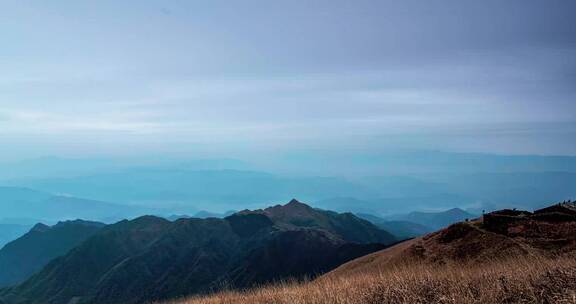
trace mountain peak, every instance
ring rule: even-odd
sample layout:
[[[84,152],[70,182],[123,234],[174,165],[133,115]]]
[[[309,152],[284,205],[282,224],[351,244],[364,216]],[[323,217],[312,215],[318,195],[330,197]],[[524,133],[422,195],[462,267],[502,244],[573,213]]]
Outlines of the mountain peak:
[[[303,217],[301,216],[309,217],[313,217],[317,213],[313,208],[306,204],[302,203],[295,199],[293,199],[285,205],[278,205],[264,209],[264,213],[268,216],[272,218],[295,217]]]
[[[31,232],[44,232],[49,230],[50,228],[51,227],[47,225],[42,223],[38,223],[32,227],[30,231]]]
[[[310,206],[301,202],[296,199],[292,199],[285,205],[284,206],[284,207],[295,208],[311,208]]]
[[[292,199],[291,199],[287,205],[296,204],[304,204],[302,203],[296,199],[294,198]]]

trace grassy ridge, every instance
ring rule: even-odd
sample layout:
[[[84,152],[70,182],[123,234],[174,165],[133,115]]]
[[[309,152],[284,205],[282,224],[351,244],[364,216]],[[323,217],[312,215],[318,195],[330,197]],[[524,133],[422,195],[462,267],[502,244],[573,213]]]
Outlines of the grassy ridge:
[[[283,283],[240,292],[236,291],[223,292],[203,297],[196,297],[168,303],[173,304],[215,304],[234,303],[241,304],[264,303],[300,304],[327,303],[335,304],[370,303],[526,303],[576,303],[576,260],[573,256],[554,259],[532,257],[528,258],[489,262],[485,266],[447,265],[412,265],[382,270],[375,269],[371,272],[359,274],[350,277],[342,276],[326,276],[307,283]]]

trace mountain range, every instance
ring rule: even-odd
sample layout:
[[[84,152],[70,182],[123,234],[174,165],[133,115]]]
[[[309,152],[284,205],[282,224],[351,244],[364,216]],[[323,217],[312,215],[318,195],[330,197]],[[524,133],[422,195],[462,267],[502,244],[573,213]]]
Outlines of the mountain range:
[[[44,221],[56,222],[61,220],[65,220],[81,218],[112,222],[125,218],[137,216],[143,214],[161,212],[157,209],[138,206],[113,203],[82,198],[66,195],[58,194],[21,187],[0,187],[0,220],[5,219],[10,219],[11,224],[29,224],[30,219],[40,219]]]
[[[420,225],[424,229],[428,229],[429,232],[444,228],[454,223],[464,221],[467,219],[471,220],[478,217],[478,216],[465,211],[459,208],[453,208],[445,211],[433,212],[422,212],[416,211],[405,214],[401,214],[385,217],[385,220],[390,221],[400,221]]]
[[[419,213],[404,215],[409,219],[425,221],[440,230],[395,244],[408,235],[397,236],[378,227],[388,226],[398,231],[414,229],[434,229],[405,221],[392,221],[369,215],[361,215],[370,221],[349,213],[341,213],[313,208],[294,199],[286,204],[261,209],[240,211],[224,218],[181,218],[171,221],[157,216],[144,216],[107,225],[79,220],[64,222],[51,226],[38,224],[26,234],[0,250],[0,278],[6,287],[0,289],[0,304],[119,303],[142,303],[175,299],[190,295],[207,295],[225,290],[250,289],[287,279],[319,278],[317,282],[339,282],[344,278],[356,278],[353,284],[360,284],[358,278],[376,273],[414,265],[480,267],[485,263],[525,258],[553,258],[576,253],[576,204],[562,203],[532,212],[507,209],[489,213],[477,218],[459,209],[436,213]],[[453,224],[447,224],[460,218],[464,220]]]
[[[452,224],[470,219],[478,217],[459,208],[453,208],[445,211],[433,212],[412,212],[405,214],[400,214],[384,217],[376,216],[372,214],[360,213],[356,214],[361,218],[366,219],[382,229],[389,232],[400,239],[408,239],[423,235],[448,226]]]
[[[179,219],[173,222],[155,216],[143,216],[130,221],[126,220],[104,227],[65,254],[54,259],[41,270],[20,284],[0,291],[0,301],[10,303],[139,303],[217,291],[223,288],[246,288],[283,279],[310,277],[326,272],[347,261],[384,248],[397,241],[393,236],[370,223],[351,214],[341,214],[312,208],[293,199],[287,204],[254,211],[245,210],[222,219],[215,218],[201,219]]]
[[[199,169],[192,167],[161,166],[153,167],[134,167],[97,172],[92,174],[69,176],[22,177],[2,180],[1,185],[30,188],[59,195],[127,205],[142,205],[154,208],[170,207],[172,214],[192,214],[201,210],[216,212],[246,208],[261,208],[271,201],[283,201],[295,196],[313,202],[314,206],[341,212],[347,211],[385,215],[430,209],[442,210],[457,206],[464,209],[475,208],[475,214],[485,210],[490,211],[508,207],[514,207],[532,210],[542,207],[544,202],[561,200],[576,196],[576,171],[563,171],[556,161],[544,167],[550,171],[536,170],[527,164],[504,171],[492,167],[480,168],[472,166],[471,170],[461,170],[424,174],[351,177],[347,176],[292,176],[264,171],[251,171],[235,169]],[[469,164],[468,160],[462,159],[461,165]]]

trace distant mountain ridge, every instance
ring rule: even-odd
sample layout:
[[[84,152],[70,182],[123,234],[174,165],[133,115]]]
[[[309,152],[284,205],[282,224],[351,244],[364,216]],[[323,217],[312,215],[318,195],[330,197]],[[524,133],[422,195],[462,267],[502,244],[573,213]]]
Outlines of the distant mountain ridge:
[[[56,195],[51,193],[20,187],[0,187],[0,219],[5,218],[34,218],[52,221],[81,218],[102,220],[111,219],[110,221],[156,211],[155,209],[136,206],[132,206],[88,199],[64,195]]]
[[[406,239],[421,236],[434,230],[429,227],[420,224],[414,223],[407,221],[384,221],[376,224],[376,225],[382,229],[389,232],[395,236],[400,239]]]
[[[139,303],[219,290],[223,286],[242,288],[290,277],[312,276],[328,271],[349,260],[383,248],[396,240],[375,226],[350,214],[340,214],[314,209],[293,199],[289,204],[256,211],[243,211],[222,219],[179,219],[173,222],[153,216],[145,216],[130,221],[126,220],[105,227],[65,255],[53,260],[41,271],[20,285],[0,291],[0,300],[9,303],[121,303]]]
[[[98,201],[155,206],[179,206],[170,212],[174,214],[191,214],[203,209],[222,210],[244,208],[257,208],[270,201],[283,201],[293,196],[316,202],[315,206],[341,212],[369,213],[374,212],[382,214],[405,213],[426,208],[443,209],[453,206],[464,208],[474,207],[478,210],[494,210],[506,207],[533,209],[541,207],[543,202],[560,200],[576,196],[576,172],[559,169],[547,171],[498,171],[498,167],[479,168],[475,171],[451,172],[419,175],[397,176],[368,176],[352,179],[345,177],[308,176],[290,177],[259,171],[229,170],[201,170],[184,167],[167,166],[163,167],[140,167],[65,178],[61,177],[25,178],[7,180],[2,184],[23,187],[29,187],[53,193],[65,193],[76,197],[87,198]],[[552,168],[557,168],[561,165],[559,157]],[[486,168],[497,170],[493,172]],[[458,164],[464,165],[467,161]]]
[[[192,215],[180,214],[176,214],[165,217],[167,219],[171,221],[174,221],[183,218],[223,218],[231,215],[237,212],[235,211],[228,211],[224,213],[218,213],[201,210],[197,212]]]
[[[440,229],[448,226],[454,223],[464,221],[467,219],[471,220],[479,216],[467,212],[459,208],[453,208],[445,211],[435,212],[421,212],[417,211],[406,214],[396,215],[384,218],[389,221],[405,221],[415,223],[423,226],[432,228],[432,230]]]
[[[407,214],[400,214],[384,217],[380,217],[372,214],[362,213],[356,214],[361,218],[366,219],[382,229],[391,233],[400,239],[407,239],[423,235],[448,226],[455,223],[476,218],[477,216],[458,208],[453,208],[445,211],[433,212],[411,212]]]

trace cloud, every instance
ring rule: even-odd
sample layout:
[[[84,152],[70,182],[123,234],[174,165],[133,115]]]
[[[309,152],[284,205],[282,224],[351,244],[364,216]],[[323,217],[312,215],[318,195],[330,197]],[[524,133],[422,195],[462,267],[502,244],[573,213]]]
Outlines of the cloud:
[[[546,142],[546,153],[576,153],[576,149],[565,147],[576,121],[574,76],[576,69],[576,36],[572,2],[510,1],[464,1],[447,0],[441,5],[427,1],[292,1],[291,2],[247,1],[236,3],[169,1],[160,5],[152,1],[81,3],[75,1],[14,3],[0,14],[0,30],[6,46],[0,50],[0,131],[5,138],[44,137],[63,145],[89,141],[81,135],[88,134],[98,148],[106,146],[117,148],[128,142],[170,142],[174,146],[195,143],[209,146],[213,144],[296,147],[351,145],[373,150],[384,143],[425,147],[448,146],[456,149],[521,150],[536,152]],[[505,133],[507,142],[492,139]],[[540,134],[545,130],[553,142]]]

